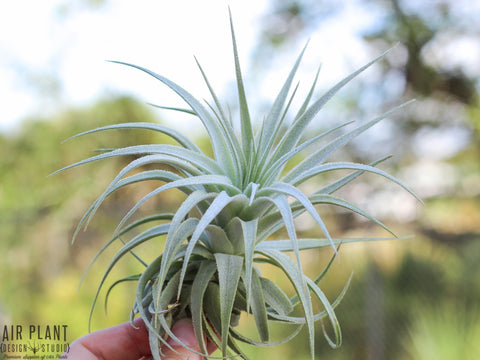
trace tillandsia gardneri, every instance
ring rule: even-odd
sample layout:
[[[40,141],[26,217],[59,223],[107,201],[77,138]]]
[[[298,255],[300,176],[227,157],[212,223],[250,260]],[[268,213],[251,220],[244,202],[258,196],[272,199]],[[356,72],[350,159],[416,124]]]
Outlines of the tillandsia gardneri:
[[[292,158],[348,124],[343,124],[305,140],[303,136],[308,126],[327,102],[347,83],[386,54],[381,55],[342,80],[316,100],[312,101],[319,71],[306,97],[291,121],[287,122],[290,106],[297,89],[290,90],[305,49],[301,52],[271,108],[256,133],[253,128],[243,83],[231,15],[230,20],[239,109],[239,135],[235,129],[234,120],[220,102],[197,60],[197,64],[214,102],[204,104],[174,82],[143,67],[117,62],[140,70],[157,79],[180,96],[189,108],[168,108],[190,114],[198,118],[206,129],[213,149],[213,158],[208,156],[190,139],[175,129],[154,123],[126,123],[102,127],[79,134],[73,137],[114,129],[143,129],[163,133],[176,141],[177,145],[161,144],[137,145],[111,150],[66,167],[62,170],[104,159],[122,156],[136,156],[134,160],[124,167],[86,212],[78,225],[74,238],[81,227],[86,226],[108,196],[127,186],[144,181],[160,181],[160,185],[137,202],[121,220],[112,237],[99,252],[92,262],[112,243],[121,239],[124,244],[112,259],[99,285],[92,309],[109,274],[118,261],[127,254],[133,254],[145,267],[142,273],[118,280],[108,289],[124,281],[138,281],[131,319],[141,315],[147,325],[153,357],[160,360],[162,343],[170,347],[166,341],[167,335],[182,343],[171,331],[172,324],[184,317],[191,317],[202,355],[208,357],[205,338],[215,343],[221,351],[220,359],[237,355],[247,359],[237,342],[242,342],[256,346],[275,345],[289,340],[306,326],[313,360],[314,354],[314,322],[325,319],[331,323],[332,337],[323,327],[326,340],[334,348],[341,344],[341,333],[334,309],[346,292],[349,280],[335,301],[330,302],[318,285],[330,266],[341,243],[382,239],[374,238],[338,239],[331,236],[315,206],[326,204],[341,207],[358,214],[377,224],[396,237],[382,222],[351,203],[332,194],[366,172],[379,175],[397,184],[416,197],[414,193],[394,177],[376,167],[385,157],[368,165],[351,162],[327,162],[329,155],[403,106],[398,107],[317,147],[297,164],[291,164]],[[157,213],[141,219],[131,220],[141,206],[170,189],[180,190],[185,197],[173,213]],[[312,279],[303,274],[300,251],[332,246],[332,258],[317,278]],[[306,212],[315,220],[321,232],[320,238],[298,238],[293,219]],[[349,170],[347,174],[307,195],[298,187],[313,177],[338,170]],[[268,264],[279,269],[286,275],[296,294],[290,298],[279,285],[261,274],[257,264]],[[159,237],[166,237],[163,252],[147,264],[132,251],[139,246]],[[234,328],[242,312],[252,314],[258,331],[259,341],[241,334]],[[292,324],[292,334],[281,341],[271,342],[269,328],[270,321]],[[273,241],[270,237],[280,229],[286,230],[287,238]],[[324,310],[314,314],[313,301],[321,303]],[[291,315],[295,308],[301,309],[302,316]],[[293,252],[293,259],[284,252]],[[127,236],[146,227],[136,235]]]

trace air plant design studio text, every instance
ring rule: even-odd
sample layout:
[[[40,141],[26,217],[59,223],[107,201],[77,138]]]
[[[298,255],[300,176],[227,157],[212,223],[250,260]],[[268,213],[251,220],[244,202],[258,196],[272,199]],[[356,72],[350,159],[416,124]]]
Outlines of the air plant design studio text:
[[[69,344],[67,340],[67,333],[68,325],[56,324],[58,325],[4,325],[0,327],[1,334],[0,355],[7,359],[27,359],[43,359],[50,358],[50,355],[55,355],[57,359],[59,355],[69,350]]]

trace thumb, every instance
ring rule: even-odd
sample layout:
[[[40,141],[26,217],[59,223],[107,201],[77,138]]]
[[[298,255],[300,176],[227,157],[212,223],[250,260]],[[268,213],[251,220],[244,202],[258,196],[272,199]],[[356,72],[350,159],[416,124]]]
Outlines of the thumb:
[[[200,348],[196,337],[191,319],[185,318],[175,323],[172,328],[172,331],[184,344],[190,348],[200,352]],[[171,338],[167,338],[167,342],[177,353],[173,351],[165,345],[162,346],[163,360],[201,360],[203,359],[201,355],[193,353]],[[209,353],[213,352],[216,348],[210,342],[207,346]]]

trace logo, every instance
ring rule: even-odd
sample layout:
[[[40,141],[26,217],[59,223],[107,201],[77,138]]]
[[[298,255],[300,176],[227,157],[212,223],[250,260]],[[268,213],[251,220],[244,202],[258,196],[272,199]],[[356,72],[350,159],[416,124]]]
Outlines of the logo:
[[[41,359],[39,360],[52,359],[67,358],[70,346],[67,340],[68,325],[56,324],[54,325],[4,325],[0,327],[0,359]]]

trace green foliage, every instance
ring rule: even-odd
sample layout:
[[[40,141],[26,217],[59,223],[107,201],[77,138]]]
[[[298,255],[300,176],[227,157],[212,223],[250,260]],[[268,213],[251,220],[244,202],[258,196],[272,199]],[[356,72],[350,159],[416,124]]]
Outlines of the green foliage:
[[[3,156],[0,160],[0,252],[5,255],[0,258],[1,279],[0,284],[0,302],[8,317],[19,323],[46,323],[59,317],[57,321],[74,322],[70,328],[72,336],[83,334],[86,329],[76,312],[59,303],[71,304],[76,303],[79,311],[84,307],[88,310],[93,291],[85,287],[80,296],[76,295],[79,279],[74,277],[76,267],[85,268],[85,257],[92,257],[90,247],[95,247],[100,234],[108,234],[102,229],[112,225],[111,221],[120,215],[129,202],[133,201],[132,195],[124,193],[121,198],[115,197],[107,204],[108,213],[98,217],[88,233],[81,233],[81,242],[72,247],[68,240],[71,236],[72,226],[78,221],[84,206],[94,199],[96,195],[105,185],[106,178],[126,159],[119,159],[101,167],[86,168],[54,177],[47,177],[49,173],[66,162],[72,162],[81,154],[92,149],[103,148],[107,145],[126,146],[134,142],[162,141],[161,137],[156,137],[147,132],[133,132],[126,138],[119,132],[112,131],[101,138],[93,136],[78,141],[75,147],[63,146],[59,139],[65,139],[72,133],[103,124],[142,120],[156,121],[151,111],[131,99],[119,98],[99,102],[88,108],[64,111],[48,119],[28,119],[17,133],[0,136],[0,149]],[[132,266],[122,264],[123,271],[132,271]],[[122,317],[116,317],[118,323]]]
[[[480,358],[480,349],[478,345],[478,340],[480,336],[480,315],[477,309],[471,310],[467,310],[464,304],[458,303],[454,303],[450,306],[439,306],[423,311],[417,313],[410,329],[410,337],[406,342],[405,346],[410,356],[415,359],[434,360],[461,359],[472,360]]]

